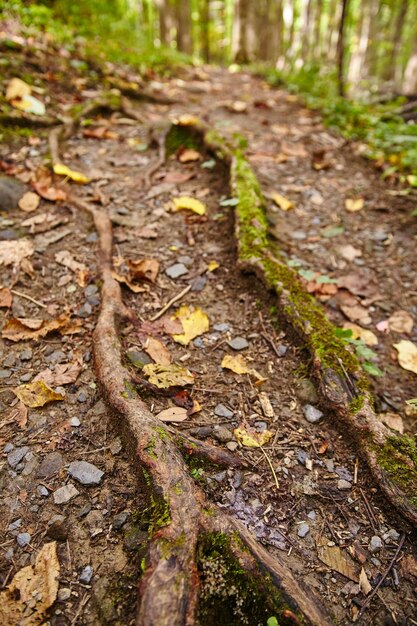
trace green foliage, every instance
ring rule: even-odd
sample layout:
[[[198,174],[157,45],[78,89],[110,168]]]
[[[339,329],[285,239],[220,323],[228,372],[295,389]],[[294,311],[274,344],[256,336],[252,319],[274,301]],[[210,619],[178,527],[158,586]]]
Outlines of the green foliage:
[[[377,367],[373,362],[377,357],[376,353],[367,346],[362,339],[354,339],[352,329],[335,328],[335,332],[336,336],[346,343],[354,346],[356,355],[360,361],[363,369],[368,374],[376,377],[384,375],[384,372]]]

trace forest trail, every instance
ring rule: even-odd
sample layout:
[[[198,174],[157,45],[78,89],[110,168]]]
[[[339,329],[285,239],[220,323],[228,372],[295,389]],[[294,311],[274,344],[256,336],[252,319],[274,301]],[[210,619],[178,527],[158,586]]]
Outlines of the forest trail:
[[[204,145],[178,146],[170,153],[164,150],[168,122],[195,115],[224,136],[242,143],[267,199],[270,233],[306,288],[321,301],[330,320],[340,328],[349,321],[374,335],[362,334],[367,362],[378,366],[385,375],[370,379],[378,414],[393,429],[414,433],[416,414],[404,401],[417,397],[417,377],[399,366],[395,344],[417,340],[416,223],[410,216],[412,202],[382,181],[377,171],[341,139],[324,128],[317,114],[304,108],[286,91],[270,89],[261,78],[207,67],[179,70],[175,78],[152,80],[148,87],[160,102],[130,101],[138,120],[124,110],[105,115],[95,112],[58,147],[64,164],[90,178],[90,184],[78,185],[38,173],[50,151],[49,131],[35,131],[29,139],[16,136],[0,147],[1,168],[16,181],[12,192],[20,197],[31,179],[42,198],[37,208],[13,203],[1,213],[0,237],[19,258],[18,242],[30,242],[18,261],[6,264],[1,294],[5,321],[0,345],[3,470],[1,571],[4,588],[47,542],[58,542],[59,592],[50,614],[50,624],[135,624],[137,584],[146,553],[151,505],[134,446],[130,446],[122,420],[106,407],[93,363],[93,338],[101,303],[100,239],[81,203],[85,200],[110,216],[113,227],[113,268],[123,286],[123,302],[135,316],[120,326],[123,361],[133,373],[140,396],[154,416],[166,410],[176,432],[195,437],[248,463],[246,467],[213,468],[193,460],[190,475],[219,509],[242,522],[271,555],[279,555],[297,581],[318,598],[333,624],[417,624],[417,556],[411,528],[384,498],[349,433],[334,411],[325,407],[309,373],[309,360],[289,329],[280,324],[279,301],[255,276],[242,273],[236,262],[234,206],[227,169]],[[254,600],[221,576],[222,554],[218,554],[217,569],[202,559],[199,624],[253,623]],[[34,399],[18,402],[13,389],[33,382],[38,374],[59,396],[45,406],[25,408]],[[179,365],[174,393],[165,375],[153,378],[142,373],[154,363]],[[62,82],[51,89],[51,109],[75,104]],[[101,95],[100,82],[83,82],[80,92],[83,104]],[[278,624],[298,624],[295,613],[283,611]],[[183,337],[177,317],[188,318],[190,337]],[[187,197],[199,201],[197,212],[186,209]],[[50,331],[32,320],[53,320]],[[69,195],[59,203],[50,200],[61,191]],[[153,319],[175,298],[165,314]],[[181,210],[172,211],[173,198]]]

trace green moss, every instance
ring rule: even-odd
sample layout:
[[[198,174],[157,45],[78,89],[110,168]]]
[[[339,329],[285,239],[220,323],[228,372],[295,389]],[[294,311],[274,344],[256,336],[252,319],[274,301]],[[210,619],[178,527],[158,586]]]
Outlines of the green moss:
[[[134,385],[128,380],[124,380],[124,390],[121,394],[122,396],[123,397],[127,399],[131,399],[135,398],[139,395],[138,394]]]
[[[155,437],[152,437],[144,448],[144,449],[152,459],[157,459],[157,455],[155,451]]]
[[[351,414],[355,414],[359,412],[363,406],[364,405],[365,397],[362,395],[358,395],[358,396],[352,399],[349,406],[350,412]]]
[[[171,521],[169,501],[162,498],[157,498],[151,495],[150,502],[150,506],[148,510],[149,514],[149,522],[148,531],[150,535],[153,535],[157,530],[170,524]]]
[[[165,140],[165,144],[167,156],[169,156],[176,153],[179,148],[188,148],[197,150],[197,151],[201,149],[201,135],[190,126],[184,126],[173,124],[168,133]]]
[[[415,439],[407,435],[400,436],[392,436],[388,438],[384,446],[377,451],[377,459],[379,464],[386,472],[391,480],[399,486],[405,493],[413,506],[417,506],[417,448]]]

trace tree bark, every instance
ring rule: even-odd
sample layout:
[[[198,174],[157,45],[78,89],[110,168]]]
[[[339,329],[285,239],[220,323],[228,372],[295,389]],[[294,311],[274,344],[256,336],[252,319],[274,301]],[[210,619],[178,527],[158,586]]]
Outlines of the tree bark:
[[[344,97],[346,92],[344,74],[345,46],[345,34],[346,20],[349,0],[342,0],[342,11],[339,26],[337,49],[337,57],[338,79],[338,88],[340,96]]]
[[[235,61],[238,63],[248,63],[249,59],[248,44],[249,9],[249,0],[237,0],[236,8],[237,24],[237,49],[235,55]]]
[[[193,50],[192,49],[191,24],[191,5],[190,0],[176,0],[177,35],[177,42],[178,50],[187,54],[191,54]]]

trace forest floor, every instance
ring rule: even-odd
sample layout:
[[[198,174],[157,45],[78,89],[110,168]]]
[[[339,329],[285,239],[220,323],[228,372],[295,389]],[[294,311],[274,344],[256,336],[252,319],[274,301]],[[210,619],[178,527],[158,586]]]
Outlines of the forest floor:
[[[208,67],[180,69],[175,77],[149,79],[146,88],[157,101],[130,101],[142,123],[123,113],[93,114],[60,146],[62,162],[91,179],[87,185],[77,185],[45,171],[51,129],[5,127],[0,153],[0,261],[3,265],[0,305],[5,319],[0,341],[2,486],[0,567],[2,587],[8,586],[17,572],[31,564],[47,542],[57,542],[59,590],[49,618],[50,624],[134,624],[136,589],[146,548],[148,494],[118,418],[108,410],[95,376],[92,341],[102,298],[97,235],[90,217],[68,198],[70,193],[108,212],[114,227],[114,270],[125,277],[123,300],[139,321],[122,326],[124,359],[142,380],[141,396],[154,416],[166,409],[175,429],[230,451],[250,464],[245,469],[195,467],[190,471],[214,504],[241,520],[271,554],[279,553],[296,578],[312,589],[335,624],[417,624],[417,547],[412,529],[383,497],[343,424],[320,402],[303,349],[279,323],[279,302],[255,277],[241,273],[236,263],[233,202],[226,167],[200,145],[161,155],[165,124],[184,115],[195,115],[227,137],[243,136],[247,141],[246,153],[267,198],[270,233],[306,288],[320,300],[329,319],[338,327],[352,328],[375,353],[369,358],[384,374],[370,379],[379,418],[394,430],[414,434],[417,414],[405,401],[417,397],[417,375],[400,367],[394,343],[417,340],[417,220],[410,216],[414,203],[380,178],[380,173],[356,153],[360,150],[325,129],[318,114],[308,110],[285,91],[273,89],[255,76]],[[102,81],[114,77],[45,48],[4,52],[2,93],[13,76],[34,84],[50,115],[67,115],[71,108],[102,95]],[[200,615],[200,624],[255,623],[240,610],[239,593],[232,585],[210,582],[211,571],[201,569],[204,606],[220,606],[211,618]],[[145,382],[141,369],[151,363],[178,363],[194,375],[193,392],[155,388]],[[177,338],[182,329],[171,315],[187,315],[186,305],[210,320],[189,342]],[[20,402],[14,392],[39,378],[58,394],[43,406],[26,406],[46,401],[44,387]],[[242,445],[234,430],[242,426],[255,434],[273,433],[262,448]],[[172,199],[186,196],[199,200],[207,207],[204,216],[186,210],[172,211]],[[226,368],[224,358],[241,356],[250,364],[251,374],[238,374]],[[118,79],[143,85],[143,79],[126,70],[112,68]],[[171,299],[186,291],[157,321],[150,321]],[[361,607],[383,577],[382,584],[367,607]],[[36,190],[40,204],[29,197],[23,194]]]

